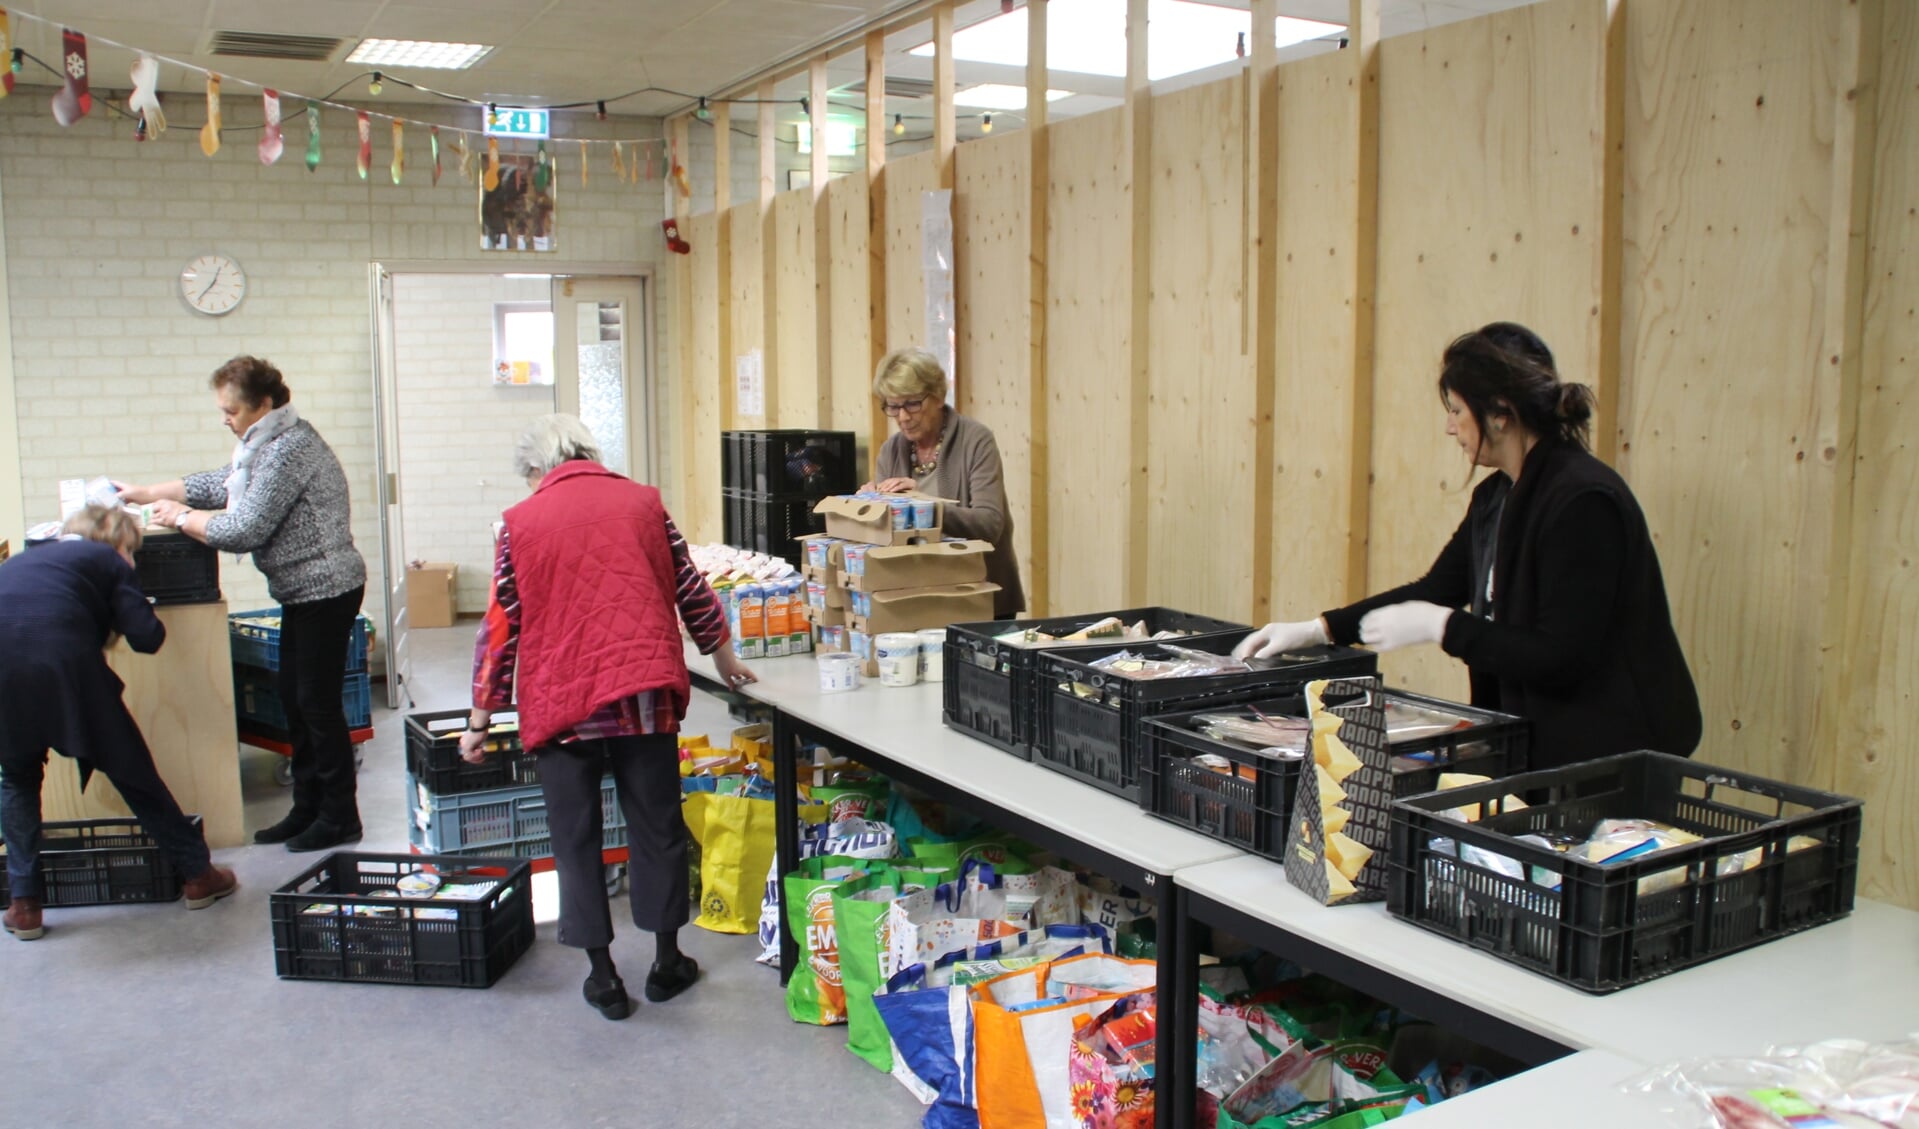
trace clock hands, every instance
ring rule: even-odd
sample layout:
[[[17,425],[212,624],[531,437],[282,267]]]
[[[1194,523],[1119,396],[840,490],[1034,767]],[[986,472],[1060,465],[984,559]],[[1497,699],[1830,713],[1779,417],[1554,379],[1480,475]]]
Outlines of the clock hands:
[[[223,265],[217,267],[214,275],[205,288],[196,296],[195,301],[205,297],[218,282],[223,271]]]

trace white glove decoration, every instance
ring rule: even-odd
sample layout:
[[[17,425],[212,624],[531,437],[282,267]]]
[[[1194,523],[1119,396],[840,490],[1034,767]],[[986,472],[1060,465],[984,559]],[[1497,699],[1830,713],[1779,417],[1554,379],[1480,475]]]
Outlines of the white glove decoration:
[[[1247,636],[1234,650],[1233,657],[1241,659],[1250,657],[1270,658],[1285,652],[1327,644],[1329,640],[1323,625],[1318,619],[1308,621],[1287,623],[1279,622],[1271,623]]]
[[[1376,650],[1384,652],[1421,644],[1435,644],[1441,642],[1453,610],[1425,601],[1411,601],[1374,610],[1362,618],[1360,626],[1361,641]]]

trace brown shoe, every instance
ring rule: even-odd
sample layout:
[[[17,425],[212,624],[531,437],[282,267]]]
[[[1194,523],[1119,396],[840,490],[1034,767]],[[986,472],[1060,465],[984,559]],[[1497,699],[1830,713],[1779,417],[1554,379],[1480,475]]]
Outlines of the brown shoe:
[[[239,884],[233,871],[229,867],[211,866],[200,875],[184,882],[182,890],[187,910],[197,910],[205,908],[236,891]]]
[[[12,899],[0,922],[7,932],[24,941],[39,939],[45,933],[42,922],[43,902],[39,898],[17,897]]]

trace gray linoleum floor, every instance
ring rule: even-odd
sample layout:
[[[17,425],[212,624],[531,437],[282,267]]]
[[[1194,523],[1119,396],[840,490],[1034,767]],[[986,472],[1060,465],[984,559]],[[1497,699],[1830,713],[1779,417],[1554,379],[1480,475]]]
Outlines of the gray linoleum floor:
[[[275,975],[266,895],[317,858],[253,846],[216,852],[216,861],[235,867],[243,884],[238,894],[203,911],[188,912],[179,904],[52,910],[44,939],[24,944],[0,933],[0,1059],[8,1080],[0,1090],[0,1127],[117,1127],[494,1126],[907,1127],[917,1124],[922,1108],[899,1084],[846,1052],[843,1028],[814,1028],[789,1021],[775,970],[754,963],[756,940],[686,928],[681,941],[705,969],[700,985],[667,1004],[646,1004],[637,994],[652,958],[652,939],[630,926],[623,895],[614,903],[615,956],[640,1009],[624,1023],[608,1023],[581,1001],[585,956],[555,942],[557,896],[550,874],[536,879],[537,942],[500,983],[486,991],[281,981]],[[366,746],[360,785],[366,850],[406,850],[401,714],[375,708],[376,738]],[[413,635],[417,708],[459,708],[465,704],[473,630],[464,625]],[[249,832],[284,815],[286,793],[273,782],[273,755],[241,749]],[[725,733],[733,724],[718,702],[697,693],[687,731]]]

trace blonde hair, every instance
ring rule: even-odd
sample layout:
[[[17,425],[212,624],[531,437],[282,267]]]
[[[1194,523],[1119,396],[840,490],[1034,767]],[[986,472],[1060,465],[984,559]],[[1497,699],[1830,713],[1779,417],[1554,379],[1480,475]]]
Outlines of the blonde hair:
[[[62,532],[79,536],[87,540],[102,542],[129,554],[137,551],[143,540],[143,532],[139,521],[122,507],[88,504],[70,516],[64,524]]]
[[[885,357],[878,366],[873,385],[877,397],[900,399],[925,396],[943,404],[947,393],[948,379],[938,360],[928,351],[915,347],[898,350]]]

